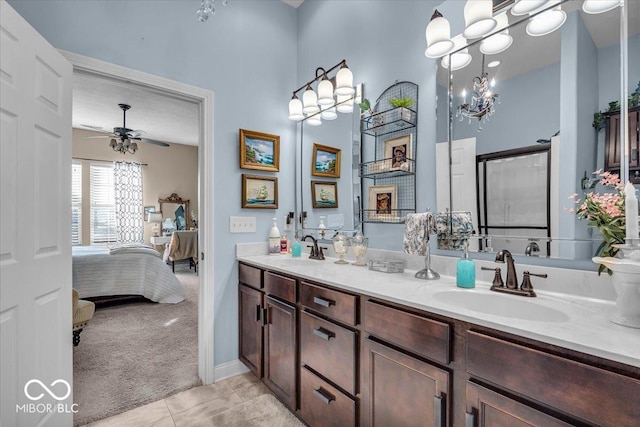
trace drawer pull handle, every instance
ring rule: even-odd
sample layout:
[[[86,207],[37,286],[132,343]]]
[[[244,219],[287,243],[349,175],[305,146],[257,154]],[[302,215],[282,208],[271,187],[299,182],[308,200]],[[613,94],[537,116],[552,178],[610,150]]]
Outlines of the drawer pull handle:
[[[319,337],[323,339],[328,341],[336,335],[332,333],[332,332],[324,330],[323,328],[318,328],[313,330],[313,333]]]
[[[260,321],[261,319],[261,305],[257,304],[259,305],[256,305],[256,322]]]
[[[331,305],[335,305],[335,302],[330,300],[329,300],[319,297],[314,296],[313,298],[313,302],[318,305],[329,308]]]
[[[266,326],[268,323],[268,308],[264,308],[263,310],[262,308],[262,326]]]
[[[444,427],[446,423],[445,424],[446,416],[446,402],[442,394],[439,396],[434,396],[434,427]]]
[[[465,412],[465,427],[475,427],[475,413],[473,413]]]
[[[317,389],[312,390],[316,396],[328,406],[331,402],[335,400],[335,397],[330,394],[321,388]]]

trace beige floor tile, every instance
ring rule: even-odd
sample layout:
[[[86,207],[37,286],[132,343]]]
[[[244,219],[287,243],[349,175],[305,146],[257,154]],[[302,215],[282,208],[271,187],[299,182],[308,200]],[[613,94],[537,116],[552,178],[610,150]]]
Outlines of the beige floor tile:
[[[227,384],[233,389],[239,388],[247,385],[248,384],[256,384],[260,382],[260,380],[256,376],[251,373],[247,373],[239,375],[220,381],[219,383]]]
[[[191,427],[219,426],[230,427],[270,427],[274,426],[283,427],[300,427],[304,425],[292,414],[272,395],[264,395],[213,416],[206,420],[195,422]]]
[[[97,427],[136,427],[157,425],[164,420],[172,417],[164,400],[160,400],[111,417],[90,425]],[[165,424],[160,424],[164,427]]]
[[[181,427],[189,427],[199,425],[198,423],[205,423],[201,425],[211,425],[206,423],[211,417],[219,413],[242,404],[243,400],[232,390],[228,386],[224,385],[225,393],[220,393],[211,399],[191,408],[172,414],[176,426]]]
[[[175,424],[172,417],[167,417],[157,422],[155,422],[143,427],[175,427]]]
[[[238,401],[238,397],[227,384],[219,383],[196,387],[166,398],[165,401],[172,415],[179,413],[192,408],[206,402],[218,401],[222,404],[228,403],[233,404]]]
[[[253,383],[246,383],[238,386],[233,391],[244,401],[249,400],[265,394],[271,394],[270,390],[260,381]]]

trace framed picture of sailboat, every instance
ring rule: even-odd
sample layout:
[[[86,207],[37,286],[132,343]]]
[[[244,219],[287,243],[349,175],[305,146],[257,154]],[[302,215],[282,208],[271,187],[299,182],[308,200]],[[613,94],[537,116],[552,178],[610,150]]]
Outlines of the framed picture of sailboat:
[[[240,145],[239,150],[240,164],[240,168],[275,172],[279,172],[279,153],[280,137],[276,135],[242,129],[239,129],[239,141]]]
[[[323,181],[311,181],[312,203],[313,208],[338,208],[338,193],[337,182]]]
[[[242,208],[275,209],[278,207],[278,182],[276,177],[257,175],[252,175],[242,174]]]

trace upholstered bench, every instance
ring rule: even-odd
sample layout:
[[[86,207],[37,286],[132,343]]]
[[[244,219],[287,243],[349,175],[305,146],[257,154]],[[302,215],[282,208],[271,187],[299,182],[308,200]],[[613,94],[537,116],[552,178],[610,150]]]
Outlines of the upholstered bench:
[[[93,302],[85,300],[80,300],[76,289],[72,289],[73,297],[73,329],[72,327],[73,335],[73,343],[76,347],[80,341],[80,334],[84,328],[93,317],[95,310],[95,305]]]

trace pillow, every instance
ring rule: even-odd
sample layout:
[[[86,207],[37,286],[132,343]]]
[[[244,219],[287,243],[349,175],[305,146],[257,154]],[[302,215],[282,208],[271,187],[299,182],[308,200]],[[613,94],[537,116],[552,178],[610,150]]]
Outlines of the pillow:
[[[153,255],[154,256],[160,257],[160,253],[156,250],[148,246],[142,245],[131,246],[127,245],[128,246],[123,246],[115,247],[110,249],[110,255],[125,254],[131,254],[136,253]]]

